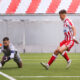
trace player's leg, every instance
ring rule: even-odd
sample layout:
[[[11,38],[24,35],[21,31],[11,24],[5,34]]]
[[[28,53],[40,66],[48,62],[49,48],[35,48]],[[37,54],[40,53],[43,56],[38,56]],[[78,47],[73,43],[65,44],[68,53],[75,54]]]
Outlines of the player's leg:
[[[57,57],[59,53],[59,49],[57,48],[54,52],[54,53],[51,57],[47,64],[46,63],[42,63],[40,64],[48,70],[50,65],[54,62]]]
[[[69,48],[65,45],[63,45],[60,49],[60,54],[63,55],[64,59],[65,58],[67,62],[67,64],[66,68],[68,69],[70,67],[71,63],[71,61],[68,56],[66,52],[68,49]]]
[[[16,52],[15,54],[14,61],[17,63],[18,67],[18,68],[22,68],[22,61],[20,57],[19,53]]]
[[[69,51],[70,51],[70,50],[74,45],[74,41],[68,41],[64,44],[67,48],[67,49],[68,50],[64,52],[62,54],[62,55],[66,60],[68,62],[70,60],[67,54],[67,51]]]
[[[63,53],[61,51],[62,48],[63,50],[63,51],[67,49],[67,47],[66,46],[62,46],[64,45],[66,41],[64,39],[61,43],[60,41],[60,45],[54,52],[54,53],[50,59],[48,63],[49,67],[51,65],[58,55],[59,53]]]
[[[68,55],[67,56],[67,51],[64,51],[62,54],[62,55],[65,59],[67,62],[67,67],[65,68],[69,68],[69,67],[71,63],[71,61]],[[60,47],[64,45],[68,46],[67,45],[67,43],[64,39],[61,43],[60,41]],[[67,46],[67,48],[68,48],[68,47]]]
[[[66,49],[67,51],[67,48],[64,44],[62,47],[58,47],[54,52],[54,53],[48,63],[49,67],[51,65],[58,55],[59,53],[63,53]]]
[[[67,69],[71,66],[71,61],[69,57],[68,56],[67,51],[64,51],[62,54],[62,55],[65,59],[67,62],[66,70]]]
[[[65,61],[69,61],[70,60],[68,56],[66,51],[65,50],[62,54],[62,56],[67,60]],[[61,47],[66,44],[66,41],[64,39],[61,43],[60,41],[60,47]]]
[[[3,56],[1,62],[1,63],[3,67],[5,63],[4,59],[5,61],[5,56]]]
[[[58,55],[53,54],[47,64],[46,63],[42,63],[40,64],[48,70],[49,66],[54,62],[57,56]]]
[[[58,47],[54,52],[54,53],[48,62],[49,67],[53,62],[53,60],[54,62],[57,57],[59,53]]]
[[[65,45],[63,45],[63,46],[59,48],[59,52],[62,56],[63,55],[63,57],[67,60],[67,64],[66,68],[68,69],[70,67],[71,63],[71,61],[68,56],[66,52],[66,51],[70,50],[71,47],[69,47]],[[65,54],[63,54],[63,53],[64,53]]]
[[[47,69],[48,69],[50,65],[54,62],[59,53],[61,53],[61,54],[68,49],[67,48],[64,44],[62,47],[57,48],[54,52],[54,53],[50,59],[47,64],[43,63],[40,64]]]
[[[70,60],[69,55],[68,57],[67,51],[64,51],[62,54],[62,55],[65,59],[68,63]]]
[[[65,68],[69,68],[71,64],[71,61],[67,54],[67,52],[68,51],[70,51],[70,50],[74,45],[74,41],[70,41],[64,44],[67,46],[67,50],[66,52],[65,50],[65,52],[62,53],[62,56],[66,59],[67,63],[67,67]]]

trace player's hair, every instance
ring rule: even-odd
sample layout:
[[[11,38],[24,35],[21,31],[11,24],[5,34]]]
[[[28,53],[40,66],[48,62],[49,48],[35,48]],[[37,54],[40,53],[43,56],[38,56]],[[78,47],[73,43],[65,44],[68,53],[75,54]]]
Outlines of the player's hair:
[[[64,10],[60,10],[59,13],[60,14],[67,14],[67,11],[63,9]]]
[[[3,40],[4,41],[9,41],[9,38],[8,37],[4,37]]]

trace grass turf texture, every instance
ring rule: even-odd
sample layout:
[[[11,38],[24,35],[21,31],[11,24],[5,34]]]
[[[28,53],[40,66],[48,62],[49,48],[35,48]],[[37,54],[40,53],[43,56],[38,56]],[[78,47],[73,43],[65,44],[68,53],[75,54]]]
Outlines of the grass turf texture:
[[[36,77],[38,78],[32,77],[30,78],[30,76],[80,76],[80,54],[74,54],[76,53],[70,54],[68,54],[71,59],[72,59],[72,64],[71,66],[67,71],[65,67],[66,67],[66,62],[64,58],[60,55],[58,56],[56,60],[51,66],[49,70],[45,70],[40,64],[40,62],[47,62],[50,58],[52,54],[47,53],[49,54],[42,53],[38,54],[33,53],[35,54],[21,54],[21,56],[23,63],[23,68],[21,69],[17,68],[17,66],[15,62],[13,62],[13,60],[10,61],[6,63],[4,67],[1,69],[0,70],[0,71],[9,75],[13,77],[18,80],[50,80],[48,79],[52,80],[56,79],[54,80],[65,80],[63,79],[68,80],[73,80],[77,79],[75,80],[80,80],[80,77],[72,77],[74,78],[70,77],[64,78],[65,77],[60,78],[56,77],[58,78],[50,77]],[[2,80],[6,80],[5,79],[4,77],[0,75],[0,79]],[[0,55],[0,59],[2,56],[3,55]],[[27,77],[28,75],[29,77]],[[24,77],[21,77],[22,76]]]

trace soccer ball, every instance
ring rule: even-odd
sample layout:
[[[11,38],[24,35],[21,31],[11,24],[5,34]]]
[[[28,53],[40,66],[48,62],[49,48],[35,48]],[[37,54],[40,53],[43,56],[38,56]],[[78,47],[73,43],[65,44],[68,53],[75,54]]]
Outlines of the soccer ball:
[[[0,62],[0,68],[2,68],[2,64]]]

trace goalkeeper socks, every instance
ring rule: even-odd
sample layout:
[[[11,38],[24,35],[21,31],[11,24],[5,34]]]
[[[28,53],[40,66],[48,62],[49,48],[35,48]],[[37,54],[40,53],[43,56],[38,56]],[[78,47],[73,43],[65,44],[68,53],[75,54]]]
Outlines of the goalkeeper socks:
[[[57,56],[56,55],[52,55],[52,56],[49,61],[48,64],[50,66],[56,58]]]
[[[66,51],[65,52],[64,51],[62,55],[66,60],[68,62],[70,60],[68,56]]]

